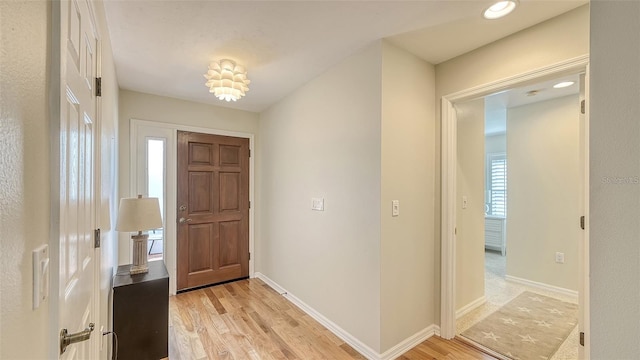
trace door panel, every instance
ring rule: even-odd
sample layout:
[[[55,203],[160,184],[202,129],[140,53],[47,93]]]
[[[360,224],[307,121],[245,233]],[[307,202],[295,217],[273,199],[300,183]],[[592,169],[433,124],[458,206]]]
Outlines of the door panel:
[[[195,273],[193,272],[204,271],[213,268],[211,253],[212,253],[212,224],[198,224],[189,226],[189,232],[190,238],[188,255],[189,253],[189,273]]]
[[[228,221],[219,223],[220,245],[220,266],[222,267],[233,266],[239,263],[239,255],[238,253],[239,243],[241,239],[241,223],[238,221]]]
[[[240,196],[240,173],[220,173],[220,186],[219,190],[220,198],[220,212],[231,211],[240,211],[240,205],[241,201]]]
[[[178,132],[178,217],[183,220],[178,222],[177,269],[177,289],[180,290],[242,278],[249,276],[249,241],[248,237],[249,197],[249,139],[187,132]]]
[[[213,190],[212,188],[214,172],[193,171],[188,174],[189,180],[189,202],[190,214],[214,214],[213,199]]]
[[[60,229],[59,249],[60,253],[58,296],[59,300],[58,317],[60,328],[66,328],[70,334],[88,328],[90,322],[97,322],[98,314],[94,314],[96,260],[94,256],[93,231],[95,224],[94,178],[96,102],[93,86],[97,69],[96,52],[98,42],[89,3],[85,1],[61,1],[61,45],[63,50],[62,65],[63,75],[61,85],[63,98],[61,107],[60,128]],[[96,334],[92,335],[90,341],[70,345],[60,359],[81,359],[97,357]]]

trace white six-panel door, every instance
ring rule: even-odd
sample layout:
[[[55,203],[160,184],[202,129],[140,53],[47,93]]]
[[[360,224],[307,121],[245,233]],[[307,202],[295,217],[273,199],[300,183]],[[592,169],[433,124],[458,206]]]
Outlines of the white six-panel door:
[[[61,72],[60,165],[60,246],[58,309],[59,325],[70,333],[82,331],[95,321],[94,301],[95,262],[93,233],[95,226],[94,176],[96,127],[96,107],[95,82],[97,67],[97,35],[89,3],[85,0],[73,0],[60,2],[61,38]],[[90,340],[71,345],[60,355],[60,359],[91,359],[97,356],[95,342],[99,340],[98,331],[94,331]]]

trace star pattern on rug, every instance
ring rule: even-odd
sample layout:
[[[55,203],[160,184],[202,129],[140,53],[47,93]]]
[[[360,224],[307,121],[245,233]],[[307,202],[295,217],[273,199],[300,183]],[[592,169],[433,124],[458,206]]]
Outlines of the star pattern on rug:
[[[508,303],[480,322],[462,333],[462,335],[480,343],[495,351],[504,354],[513,360],[519,359],[548,360],[571,332],[577,322],[577,304],[568,303],[561,300],[530,292],[525,292]]]
[[[523,335],[519,335],[523,343],[524,342],[529,342],[533,344],[535,344],[538,340],[534,338],[531,337],[531,335],[528,335],[528,334],[524,336]]]
[[[547,328],[551,328],[551,324],[546,322],[547,321],[541,320],[534,320],[534,321],[538,326],[542,326]]]
[[[498,337],[499,338],[501,337],[496,335],[492,332],[481,332],[484,334],[484,338],[487,339],[491,339],[495,341],[498,341]]]

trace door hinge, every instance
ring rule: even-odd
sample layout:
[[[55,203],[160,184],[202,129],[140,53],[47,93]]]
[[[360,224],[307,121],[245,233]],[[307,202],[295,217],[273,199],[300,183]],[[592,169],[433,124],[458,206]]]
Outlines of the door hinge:
[[[251,254],[249,251],[249,254],[248,259],[251,260]]]
[[[100,236],[101,232],[99,228],[94,230],[94,248],[100,248]]]
[[[251,157],[251,149],[249,149],[249,157]]]
[[[581,103],[580,108],[581,106],[581,114],[585,114],[586,112],[586,100],[582,100]]]
[[[96,96],[100,97],[102,96],[101,85],[101,77],[97,77],[95,81],[96,92]]]
[[[249,210],[251,207],[251,201],[249,201]]]
[[[585,334],[584,332],[580,332],[579,341],[580,345],[583,346],[584,346],[585,342]]]
[[[585,216],[581,216],[580,219],[580,225],[581,229],[585,230]]]

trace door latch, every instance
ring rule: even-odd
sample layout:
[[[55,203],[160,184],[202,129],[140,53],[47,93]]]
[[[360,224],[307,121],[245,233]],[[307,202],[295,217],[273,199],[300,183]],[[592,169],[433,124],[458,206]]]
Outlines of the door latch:
[[[62,329],[60,333],[60,354],[64,353],[69,345],[80,342],[90,339],[91,333],[94,329],[95,326],[94,323],[90,323],[89,326],[82,331],[73,334],[69,334],[66,328]]]

